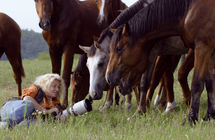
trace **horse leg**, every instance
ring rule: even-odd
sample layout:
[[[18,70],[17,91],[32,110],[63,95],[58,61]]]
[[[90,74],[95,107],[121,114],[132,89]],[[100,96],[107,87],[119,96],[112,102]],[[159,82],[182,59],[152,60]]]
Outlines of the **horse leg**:
[[[192,90],[191,99],[191,104],[188,115],[188,121],[195,124],[198,119],[199,107],[200,101],[200,97],[202,92],[204,88],[204,83],[206,79],[206,75],[209,73],[209,69],[210,70],[212,74],[212,70],[214,69],[210,69],[210,61],[211,55],[215,48],[211,47],[212,45],[211,43],[210,46],[205,44],[209,42],[204,42],[197,40],[196,43],[197,43],[195,47],[194,53],[195,55],[194,67],[194,71],[192,85],[191,92]],[[211,86],[215,86],[210,82]],[[209,106],[210,107],[208,109],[214,108]],[[209,93],[209,95],[212,95],[212,93]],[[213,101],[213,97],[212,100],[208,99],[211,101]],[[210,98],[211,96],[207,97]],[[205,49],[206,47],[208,49]],[[202,49],[203,47],[204,49]],[[210,76],[212,76],[211,74]],[[215,109],[211,109],[213,110]]]
[[[161,99],[160,99],[158,108],[162,110],[164,110],[166,108],[167,100],[167,93],[166,88],[163,80],[163,87]],[[162,79],[163,79],[163,78],[162,77]]]
[[[214,87],[215,83],[215,79],[213,75],[213,73],[209,73],[208,75],[207,73],[206,80],[206,87],[208,98],[208,108],[207,113],[204,118],[203,120],[206,121],[211,119],[211,118],[215,119],[215,89]],[[212,66],[211,64],[210,66]]]
[[[162,76],[166,68],[166,64],[167,66],[170,62],[171,64],[171,57],[173,56],[169,55],[162,55],[164,56],[159,56],[157,60],[156,65],[153,72],[152,78],[150,84],[150,86],[147,92],[146,101],[146,105],[149,109],[150,105],[150,102],[152,99],[155,88],[157,87]]]
[[[119,99],[120,101],[119,91],[117,87],[115,87],[115,106],[119,106]]]
[[[132,99],[132,93],[128,94],[125,96],[127,97],[126,102],[126,107],[128,111],[131,107],[132,105],[131,101]]]
[[[138,84],[136,84],[133,86],[133,90],[134,90],[137,103],[137,107],[138,106],[140,101],[139,102],[140,96],[139,98],[140,92],[138,86]]]
[[[9,61],[12,67],[14,74],[14,78],[16,82],[18,91],[18,96],[21,96],[22,92],[21,84],[22,82],[22,78],[20,77],[24,76],[23,77],[25,76],[24,69],[22,63],[21,53],[20,46],[18,48],[17,44],[18,45],[21,43],[19,42],[13,42],[13,44],[6,46],[9,48],[13,48],[13,46],[16,46],[16,47],[17,48],[12,51],[6,50],[5,53],[6,54]]]
[[[64,51],[64,62],[63,73],[62,77],[64,80],[64,82],[66,86],[66,92],[62,103],[64,107],[67,107],[68,105],[68,89],[70,85],[71,74],[70,74],[72,70],[74,55],[74,50],[75,46],[71,46],[67,45],[65,47],[66,49]]]
[[[106,110],[106,108],[108,108],[112,105],[113,101],[113,95],[114,87],[112,86],[110,86],[109,90],[108,90],[106,95],[106,99],[104,103],[99,109],[100,112],[102,112]]]
[[[150,57],[151,62],[149,67],[146,71],[146,72],[143,73],[141,77],[140,82],[138,82],[139,90],[139,105],[137,107],[136,111],[133,115],[132,117],[135,117],[137,113],[138,114],[141,114],[146,112],[146,95],[150,85],[150,83],[152,76],[156,61],[157,57],[157,54],[152,54],[150,55],[151,59]]]
[[[156,98],[155,96],[154,104],[155,108],[160,102],[161,98],[161,93],[164,88],[164,85],[163,76],[162,79],[161,79],[159,88]],[[162,95],[163,97],[163,94]]]
[[[187,79],[189,72],[193,69],[194,63],[194,51],[191,49],[190,49],[183,63],[179,69],[178,72],[178,80],[181,86],[183,94],[185,105],[186,103],[187,109],[189,109],[191,100],[191,92],[188,84]]]
[[[173,73],[179,61],[181,56],[179,55],[174,55],[172,58],[172,63],[169,63],[166,68],[163,77],[164,75],[164,80],[167,93],[167,106],[165,112],[165,114],[168,114],[172,109],[176,107],[176,104],[174,98],[173,83],[174,82]]]

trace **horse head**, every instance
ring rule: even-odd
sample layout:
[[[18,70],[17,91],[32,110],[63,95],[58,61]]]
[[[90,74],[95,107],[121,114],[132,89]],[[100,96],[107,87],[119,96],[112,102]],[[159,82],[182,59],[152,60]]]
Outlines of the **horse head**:
[[[113,4],[112,0],[96,0],[96,2],[99,12],[97,20],[98,24],[102,26],[106,25],[108,21],[108,17],[111,12],[113,11],[112,6],[112,2]]]
[[[52,13],[53,15],[53,0],[34,0],[35,2],[36,10],[40,20],[39,23],[39,27],[44,30],[49,30],[51,27],[51,22],[50,24]]]
[[[72,75],[71,82],[72,91],[71,100],[74,103],[76,103],[82,100],[87,96],[89,88],[89,73],[87,68],[82,71],[77,71],[75,70]]]
[[[142,74],[136,73],[132,71],[130,72],[123,77],[121,78],[120,83],[118,86],[118,89],[121,94],[125,96],[126,95],[131,93],[132,91],[133,86],[135,86],[140,79]]]
[[[109,85],[107,83],[105,79],[105,74],[107,66],[109,59],[109,50],[107,50],[100,46],[101,45],[96,41],[94,41],[94,44],[88,49],[90,47],[79,47],[84,50],[88,53],[87,65],[90,75],[90,87],[89,91],[90,95],[93,99],[93,100],[97,100],[101,99],[103,95],[103,91],[109,89]],[[100,44],[102,45],[104,45],[105,44]]]
[[[107,67],[106,74],[106,79],[108,83],[112,86],[116,86],[120,83],[120,79],[133,69],[135,69],[135,71],[143,72],[145,67],[140,67],[139,63],[140,63],[142,59],[144,60],[142,53],[141,46],[138,45],[138,43],[135,43],[135,45],[131,47],[129,41],[129,26],[126,22],[126,24],[119,27],[113,34],[110,46],[110,59]],[[146,63],[147,65],[147,60]]]

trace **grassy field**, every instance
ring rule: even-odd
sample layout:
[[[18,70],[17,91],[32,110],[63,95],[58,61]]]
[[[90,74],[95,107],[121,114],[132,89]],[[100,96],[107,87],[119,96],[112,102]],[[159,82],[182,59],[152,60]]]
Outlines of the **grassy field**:
[[[175,98],[177,106],[169,115],[163,115],[164,111],[157,108],[152,108],[144,115],[131,118],[137,107],[134,95],[132,101],[132,107],[128,112],[123,104],[117,107],[112,106],[110,109],[102,113],[99,112],[99,107],[103,104],[104,100],[94,101],[93,106],[93,110],[90,112],[81,116],[74,117],[70,117],[68,121],[64,122],[49,122],[32,124],[29,128],[28,126],[16,127],[13,130],[5,129],[0,130],[0,135],[1,139],[11,140],[14,139],[19,140],[32,139],[30,140],[39,139],[45,139],[68,140],[72,139],[95,140],[106,140],[121,139],[125,140],[138,139],[162,140],[175,139],[183,140],[188,139],[203,140],[210,139],[215,139],[215,133],[214,128],[215,124],[214,120],[203,122],[201,120],[207,112],[207,97],[205,91],[201,97],[201,101],[199,117],[200,121],[193,127],[187,124],[184,126],[181,125],[186,114],[186,107],[183,98],[181,89],[177,80],[177,75],[175,72],[175,85],[174,83]],[[6,61],[0,61],[0,104],[2,104],[10,97],[17,96],[17,89],[10,64]],[[27,60],[23,60],[23,63],[26,75],[23,79],[22,86],[23,89],[29,87],[37,76],[51,72],[51,62],[48,60],[35,60],[31,61]],[[69,100],[71,95],[71,90],[69,87]],[[188,79],[191,80],[191,73]],[[78,64],[76,60],[74,64]]]

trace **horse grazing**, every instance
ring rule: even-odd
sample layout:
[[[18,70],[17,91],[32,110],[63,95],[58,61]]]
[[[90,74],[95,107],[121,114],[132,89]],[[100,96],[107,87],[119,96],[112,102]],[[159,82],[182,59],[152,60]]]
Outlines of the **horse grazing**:
[[[72,103],[76,103],[82,100],[87,96],[89,89],[90,84],[89,81],[89,72],[86,65],[87,59],[87,55],[85,54],[81,54],[83,55],[80,55],[79,61],[77,66],[73,73],[72,72],[71,83],[72,90],[71,101]]]
[[[5,53],[12,67],[14,73],[14,77],[18,88],[18,96],[21,96],[22,90],[21,86],[22,80],[21,76],[22,77],[25,77],[25,74],[24,69],[22,64],[21,49],[21,30],[18,24],[11,18],[7,15],[3,13],[0,13],[0,58]]]
[[[97,20],[99,25],[107,25],[111,24],[116,17],[120,14],[121,10],[123,10],[127,8],[127,5],[125,4],[120,0],[96,0],[96,3],[99,11],[98,18]]]
[[[66,87],[66,95],[62,103],[65,108],[68,104],[68,88],[70,85],[70,76],[73,64],[74,53],[83,54],[84,52],[80,49],[79,49],[78,45],[89,45],[93,43],[93,35],[98,36],[105,27],[106,26],[102,27],[97,24],[97,20],[98,10],[96,4],[94,0],[81,1],[75,0],[35,0],[36,9],[40,20],[39,25],[43,30],[42,34],[44,38],[49,46],[49,53],[51,58],[52,66],[52,72],[60,74],[61,70],[61,63],[63,53],[64,55],[64,60],[63,73],[62,77],[64,80]]]
[[[94,93],[92,97],[92,99],[97,100],[101,99],[103,96],[103,91],[107,91],[106,101],[100,109],[101,111],[105,110],[106,107],[110,107],[113,101],[113,92],[115,87],[115,95],[119,93],[115,86],[109,86],[105,80],[105,78],[104,76],[108,62],[109,58],[109,51],[106,49],[110,46],[105,46],[105,48],[101,48],[101,47],[95,40],[94,43],[91,47],[86,47],[80,46],[80,48],[84,50],[87,53],[88,57],[87,62],[87,66],[89,70],[90,74],[90,88],[89,92],[92,93]],[[131,95],[130,93],[127,97],[127,108],[128,110],[131,106]],[[99,93],[98,95],[96,94]]]
[[[141,71],[145,71],[149,64],[149,59],[148,57],[155,43],[160,40],[167,37],[177,35],[181,37],[185,46],[194,49],[194,71],[191,88],[192,95],[191,100],[191,104],[189,109],[187,118],[191,124],[195,124],[198,119],[200,96],[203,90],[205,82],[208,96],[208,103],[207,118],[214,118],[215,114],[215,104],[214,84],[215,84],[212,72],[213,70],[214,64],[215,34],[215,26],[214,22],[215,18],[213,13],[214,11],[215,2],[212,0],[205,1],[199,0],[157,0],[144,8],[123,26],[119,27],[112,37],[112,42],[110,48],[110,58],[106,74],[107,81],[112,85],[117,85],[120,78],[131,70],[136,64],[141,63],[143,64]],[[131,58],[131,56],[136,56]]]
[[[149,101],[151,101],[154,91],[154,90],[157,86],[163,74],[163,76],[165,81],[164,85],[167,93],[167,104],[165,112],[166,115],[172,108],[176,107],[175,106],[173,87],[173,72],[175,67],[177,66],[179,58],[180,57],[176,55],[186,54],[187,53],[189,49],[184,47],[183,47],[181,39],[177,36],[173,36],[175,37],[169,37],[161,41],[156,44],[155,45],[152,50],[149,57],[149,61],[150,61],[148,69],[143,73],[139,71],[142,67],[142,63],[138,63],[138,65],[135,65],[129,73],[121,78],[119,88],[120,88],[120,92],[125,91],[122,93],[126,93],[126,91],[130,91],[130,90],[135,83],[140,80],[140,93],[143,99],[141,100],[136,112],[134,115],[138,112],[139,113],[146,112],[146,106],[144,105],[150,106]],[[172,56],[169,55],[174,55],[175,59],[174,58],[172,62]],[[166,96],[162,96],[162,99],[163,99]],[[164,105],[164,100],[163,100],[162,101]]]
[[[78,64],[76,68],[72,73],[71,82],[72,91],[71,100],[72,103],[76,103],[84,99],[88,94],[90,84],[89,81],[90,78],[89,71],[86,65],[87,61],[87,54],[82,54],[80,56]],[[114,89],[110,88],[112,89],[108,90],[105,103],[102,106],[100,110],[101,111],[105,110],[106,106],[108,106],[108,107],[112,104],[113,100],[113,91]],[[115,90],[115,105],[119,105],[119,94],[118,90]],[[92,99],[89,95],[89,100],[92,101]]]
[[[71,85],[72,87],[72,102],[77,102],[84,99],[87,96],[89,88],[89,74],[87,66],[86,67],[87,56],[80,56],[80,59],[78,65],[73,74],[71,79],[72,81]],[[122,2],[119,0],[109,1],[105,1],[98,0],[96,3],[99,11],[98,20],[98,24],[101,25],[108,25],[120,14],[120,10],[123,10],[128,7]],[[113,91],[110,91],[114,89],[115,88],[110,88],[107,92],[106,102],[112,102],[113,98],[113,95],[109,95],[109,94],[113,94]],[[115,104],[118,105],[119,99],[118,91],[116,89],[115,100]],[[97,40],[98,38],[94,36],[94,40]],[[109,105],[112,103],[108,104]]]

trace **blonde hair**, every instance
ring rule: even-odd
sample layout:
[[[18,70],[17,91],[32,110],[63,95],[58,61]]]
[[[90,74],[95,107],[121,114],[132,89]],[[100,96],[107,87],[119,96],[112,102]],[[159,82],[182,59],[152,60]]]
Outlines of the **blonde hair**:
[[[35,81],[34,80],[34,84],[40,87],[45,94],[49,92],[48,91],[52,83],[56,80],[58,80],[60,83],[60,88],[59,92],[57,96],[58,100],[61,101],[59,100],[65,96],[65,85],[64,81],[58,74],[50,73],[48,74],[42,75],[37,77]]]

